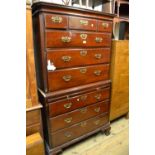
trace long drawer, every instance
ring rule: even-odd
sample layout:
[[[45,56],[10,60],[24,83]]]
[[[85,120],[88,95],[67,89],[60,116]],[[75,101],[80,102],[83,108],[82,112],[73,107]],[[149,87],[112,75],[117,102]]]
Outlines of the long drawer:
[[[72,126],[68,128],[66,128],[57,132],[53,133],[51,133],[51,136],[52,146],[55,147],[65,143],[79,137],[96,129],[102,126],[108,122],[108,113],[107,115],[103,114],[101,115],[100,115],[96,117],[90,119],[86,121],[81,122]]]
[[[48,83],[49,91],[54,91],[68,88],[72,87],[86,84],[90,83],[104,80],[108,80],[109,78],[109,64],[105,64],[103,65],[98,65],[83,67],[75,68],[63,69],[59,70],[51,71],[48,72]]]
[[[88,32],[70,31],[58,31],[46,30],[46,35],[45,44],[47,48],[58,47],[104,47],[109,47],[111,44],[111,34],[105,33]]]
[[[93,49],[64,49],[52,50],[48,50],[47,55],[47,61],[50,61],[57,68],[74,67],[78,66],[89,65],[105,63],[109,63],[110,61],[110,48],[95,48]]]
[[[109,102],[110,101],[102,102],[104,101],[85,107],[81,108],[65,114],[61,115],[58,116],[50,119],[51,131],[51,132],[55,132],[56,131],[70,126],[76,123],[80,122],[89,118],[94,117],[105,112],[108,112]]]
[[[90,105],[94,103],[96,103],[104,100],[109,99],[110,95],[110,87],[108,87],[101,90],[98,90],[87,93],[80,95],[72,97],[67,97],[66,99],[53,102],[49,104],[49,117],[55,117],[55,116],[69,112],[78,108],[81,108],[85,106]]]

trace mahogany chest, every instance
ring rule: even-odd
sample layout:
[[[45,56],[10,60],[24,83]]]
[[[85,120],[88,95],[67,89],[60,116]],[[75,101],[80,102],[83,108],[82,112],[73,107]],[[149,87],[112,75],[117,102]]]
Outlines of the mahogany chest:
[[[35,53],[39,99],[43,106],[42,114],[43,116],[43,124],[47,154],[51,155],[59,152],[64,148],[89,136],[100,131],[105,132],[108,136],[110,128],[109,115],[111,82],[109,77],[110,69],[110,60],[112,25],[113,15],[82,9],[42,2],[32,4],[33,14],[33,27],[34,31]]]

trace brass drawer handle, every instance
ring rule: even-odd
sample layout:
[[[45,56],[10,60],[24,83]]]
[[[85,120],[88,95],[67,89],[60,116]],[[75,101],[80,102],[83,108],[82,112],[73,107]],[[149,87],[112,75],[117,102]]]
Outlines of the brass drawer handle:
[[[86,20],[80,20],[80,24],[83,25],[87,26],[88,25],[88,21]]]
[[[93,123],[96,125],[99,125],[100,121],[101,120],[97,120]]]
[[[85,39],[83,40],[87,39],[87,34],[80,34],[81,39]]]
[[[80,97],[80,101],[81,100],[83,101],[87,99],[87,95],[84,95]]]
[[[95,41],[98,43],[102,42],[103,39],[99,37],[97,37],[96,36]]]
[[[95,69],[94,74],[97,76],[101,75],[101,70],[96,70]]]
[[[103,22],[102,24],[103,28],[108,28],[110,26],[108,25],[110,24],[106,23]]]
[[[87,124],[87,122],[81,122],[80,125],[81,127],[85,127]]]
[[[71,108],[72,104],[73,103],[66,103],[68,104],[64,104],[64,107],[67,109]]]
[[[51,18],[54,23],[61,23],[62,21],[62,17],[57,16],[54,16],[52,17]]]
[[[80,112],[84,114],[85,113],[87,112],[87,108],[83,108],[79,110],[81,111]]]
[[[81,73],[83,74],[87,72],[87,68],[81,68],[80,70],[80,74]]]
[[[82,50],[81,52],[80,50],[80,55],[82,56],[86,56],[87,55],[87,51],[86,50]]]
[[[65,137],[69,138],[70,136],[71,138],[72,134],[73,133],[67,132],[63,135],[65,135]]]
[[[64,119],[65,122],[67,123],[71,123],[72,119],[72,117]]]
[[[100,100],[101,96],[101,94],[98,94],[94,96],[96,100]]]
[[[61,38],[62,42],[67,43],[69,43],[71,41],[71,37],[66,36],[62,36]]]
[[[94,109],[95,112],[99,112],[100,111],[100,107],[98,107]]]
[[[70,75],[66,75],[62,77],[65,82],[69,82],[71,80],[72,76]]]
[[[62,60],[65,62],[69,62],[70,61],[72,57],[70,56],[62,56]]]
[[[102,55],[103,54],[97,53],[99,54],[95,54],[95,58],[97,59],[101,59]]]

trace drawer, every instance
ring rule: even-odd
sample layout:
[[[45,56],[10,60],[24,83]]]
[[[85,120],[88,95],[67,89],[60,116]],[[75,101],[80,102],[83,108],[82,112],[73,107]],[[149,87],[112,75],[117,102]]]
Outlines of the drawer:
[[[49,104],[49,117],[53,117],[58,115],[61,114],[69,112],[78,108],[81,108],[85,106],[90,105],[94,103],[108,99],[109,99],[110,95],[110,87],[106,87],[108,88],[105,88],[101,90],[91,92],[76,96],[72,97],[68,97],[67,95],[66,99],[57,101]]]
[[[45,27],[48,28],[58,28],[56,29],[61,28],[66,29],[68,26],[68,17],[63,15],[51,14],[46,14],[45,17]]]
[[[72,31],[51,31],[47,30],[46,33],[46,39],[45,43],[47,48],[56,47],[97,47],[106,46],[106,47],[111,45],[111,34],[103,33],[86,32]]]
[[[109,78],[109,64],[105,64],[103,65],[99,65],[84,67],[75,68],[63,69],[52,71],[48,71],[48,83],[49,91],[54,91],[68,88],[73,87],[90,83],[95,82],[106,80],[110,79]]]
[[[105,112],[108,112],[109,102],[109,101],[104,102],[104,101],[85,107],[81,108],[65,114],[61,115],[58,116],[50,119],[51,131],[52,132],[54,132],[61,129],[65,128],[82,121],[88,119],[92,117],[94,117]]]
[[[95,64],[108,63],[110,62],[110,48],[98,48],[94,49],[64,49],[52,50],[48,50],[47,55],[47,62],[49,59],[51,63],[53,63],[56,68],[74,67],[79,66]]]
[[[108,123],[109,119],[108,121],[108,115],[103,114],[101,115],[100,115],[94,118],[92,118],[86,121],[84,121],[80,123],[74,125],[70,127],[59,131],[54,133],[51,133],[51,139],[53,147],[55,147],[65,143],[79,137],[92,131],[102,126],[107,123]]]
[[[100,20],[98,20],[98,31],[105,32],[112,32],[112,22]]]
[[[96,30],[97,26],[97,21],[94,19],[85,18],[77,17],[69,17],[69,28],[71,29],[75,29],[90,30]]]

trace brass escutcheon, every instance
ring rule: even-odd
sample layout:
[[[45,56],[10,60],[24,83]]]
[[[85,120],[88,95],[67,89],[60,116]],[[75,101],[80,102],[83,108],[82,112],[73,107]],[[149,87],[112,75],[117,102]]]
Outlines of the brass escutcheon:
[[[81,127],[85,127],[87,124],[87,122],[81,122],[80,125]]]
[[[62,36],[61,38],[62,42],[67,43],[69,43],[71,41],[71,37],[66,36]]]
[[[96,70],[95,69],[94,74],[97,76],[101,75],[101,70]]]
[[[96,100],[100,100],[101,96],[101,94],[98,94],[94,96],[96,99]]]
[[[98,43],[102,42],[103,39],[101,37],[97,37],[96,36],[95,41]]]
[[[61,23],[62,21],[62,17],[57,16],[54,16],[52,17],[51,18],[54,23]]]
[[[66,123],[70,123],[72,121],[72,117],[68,118],[64,119],[64,120]]]
[[[86,107],[81,109],[80,110],[81,113],[86,113],[87,112],[87,108]]]
[[[65,106],[64,107],[67,109],[69,109],[72,105],[72,103],[67,103],[63,105]]]
[[[104,21],[102,24],[103,28],[108,28],[109,24],[108,23],[104,23]]]
[[[72,133],[68,132],[67,131],[64,135],[68,138],[72,136]]]
[[[65,62],[69,62],[70,61],[72,57],[70,56],[62,56],[62,60]]]
[[[100,107],[98,107],[94,109],[95,112],[99,112],[100,111]]]
[[[62,77],[64,81],[68,82],[69,81],[71,80],[72,76],[70,75],[66,75]]]
[[[101,59],[102,55],[103,54],[97,53],[99,54],[95,54],[95,58],[97,59]]]
[[[93,123],[96,125],[99,125],[100,121],[101,120],[97,120]]]
[[[87,68],[81,68],[80,71],[82,74],[86,73],[87,72]]]
[[[80,55],[82,56],[86,56],[87,55],[87,51],[86,50],[82,50],[81,52],[80,50]]]
[[[80,24],[82,25],[86,25],[84,26],[88,25],[88,21],[86,20],[80,20]]]
[[[81,39],[85,40],[86,38],[87,40],[87,34],[80,34]]]

